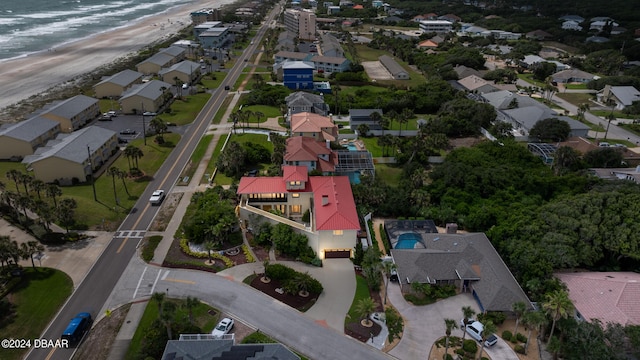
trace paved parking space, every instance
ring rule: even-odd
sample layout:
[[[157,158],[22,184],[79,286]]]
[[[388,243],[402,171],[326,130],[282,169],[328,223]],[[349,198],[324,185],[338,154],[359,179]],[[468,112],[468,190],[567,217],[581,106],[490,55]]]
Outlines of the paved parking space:
[[[393,76],[389,72],[379,61],[365,61],[361,63],[367,74],[371,79],[382,80],[393,80]]]

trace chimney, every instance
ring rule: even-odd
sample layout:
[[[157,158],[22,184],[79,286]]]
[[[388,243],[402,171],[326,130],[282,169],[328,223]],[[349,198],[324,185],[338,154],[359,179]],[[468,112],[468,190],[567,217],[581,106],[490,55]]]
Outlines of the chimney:
[[[326,206],[329,202],[328,195],[322,195],[322,206]]]
[[[446,226],[446,233],[449,234],[456,234],[457,232],[458,227],[456,223],[447,223]]]

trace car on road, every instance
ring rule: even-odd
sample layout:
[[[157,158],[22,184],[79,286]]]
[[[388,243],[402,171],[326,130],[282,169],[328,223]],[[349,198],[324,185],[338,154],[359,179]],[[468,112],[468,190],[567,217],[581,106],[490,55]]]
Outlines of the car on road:
[[[110,121],[112,120],[112,116],[107,113],[103,113],[99,118],[98,120],[101,121]]]
[[[226,334],[230,332],[234,325],[234,320],[229,318],[224,318],[218,323],[214,329],[211,334],[214,337],[221,337]]]
[[[116,111],[109,111],[105,114],[107,114],[112,117],[116,117],[117,115]]]
[[[85,312],[81,312],[76,315],[69,323],[63,332],[61,338],[68,341],[73,344],[79,342],[90,327],[92,320],[91,314]]]
[[[157,205],[161,204],[165,197],[165,193],[164,190],[158,189],[153,192],[152,195],[149,200],[152,205]]]
[[[154,112],[145,112],[144,111],[143,116],[155,116],[158,114]]]
[[[118,138],[118,143],[121,144],[127,144],[128,142],[129,141],[123,138],[119,137]]]
[[[493,335],[489,336],[485,342],[485,346],[487,347],[491,347],[495,345],[496,344],[498,339],[496,335],[495,334],[491,334]]]
[[[227,84],[224,88],[224,90],[230,90],[230,86],[228,85]]]
[[[135,130],[129,129],[124,129],[126,130],[121,130],[120,133],[122,135],[135,135],[137,132]]]

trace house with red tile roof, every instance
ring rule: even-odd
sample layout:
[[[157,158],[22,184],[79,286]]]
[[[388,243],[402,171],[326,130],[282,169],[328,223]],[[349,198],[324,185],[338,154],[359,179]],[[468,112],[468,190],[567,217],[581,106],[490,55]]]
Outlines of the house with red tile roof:
[[[353,8],[355,10],[360,10],[364,9],[364,6],[360,4],[356,4],[358,5],[354,5]]]
[[[294,230],[307,236],[310,246],[320,259],[336,257],[349,257],[355,245],[360,225],[349,180],[347,176],[308,176],[308,169],[304,166],[283,166],[283,177],[241,177],[237,192],[240,196],[239,215],[242,220],[250,221],[257,216],[272,223],[283,223],[291,226]],[[308,224],[302,221],[302,216],[308,211],[310,216]]]
[[[291,128],[292,136],[303,136],[310,137],[317,140],[321,140],[336,141],[338,134],[338,128],[329,117],[327,117],[317,114],[309,112],[303,112],[291,115]]]
[[[575,272],[573,273],[558,273],[554,275],[565,284],[569,292],[569,297],[574,305],[576,318],[588,321],[598,320],[605,324],[610,322],[624,325],[640,325],[640,308],[637,303],[640,298],[640,274],[629,272]]]
[[[331,150],[329,141],[318,141],[313,138],[304,136],[297,136],[286,139],[286,148],[284,156],[284,164],[292,166],[305,166],[309,172],[316,170],[320,171],[323,175],[334,174],[337,162],[337,155]]]

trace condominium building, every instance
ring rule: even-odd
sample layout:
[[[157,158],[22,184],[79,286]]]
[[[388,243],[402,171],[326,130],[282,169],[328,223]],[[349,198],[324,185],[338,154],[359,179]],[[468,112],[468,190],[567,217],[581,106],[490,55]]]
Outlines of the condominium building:
[[[316,17],[314,13],[306,10],[287,9],[284,14],[284,23],[286,29],[298,35],[299,39],[304,40],[314,40],[316,32]]]

